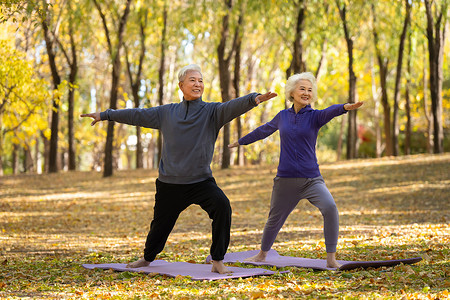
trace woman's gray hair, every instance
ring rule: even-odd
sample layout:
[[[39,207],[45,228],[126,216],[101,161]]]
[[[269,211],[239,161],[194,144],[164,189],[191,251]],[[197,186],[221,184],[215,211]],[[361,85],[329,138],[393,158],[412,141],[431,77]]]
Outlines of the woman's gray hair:
[[[285,96],[288,101],[293,102],[293,98],[290,94],[296,89],[297,85],[300,80],[307,80],[311,82],[312,86],[312,101],[316,101],[318,97],[317,92],[317,88],[316,79],[314,75],[310,72],[302,72],[304,73],[295,74],[289,77],[286,83],[285,88]]]
[[[184,67],[180,70],[178,74],[178,78],[179,82],[185,81],[184,80],[185,78],[187,73],[190,71],[196,71],[200,73],[201,75],[201,68],[196,64],[191,64]]]

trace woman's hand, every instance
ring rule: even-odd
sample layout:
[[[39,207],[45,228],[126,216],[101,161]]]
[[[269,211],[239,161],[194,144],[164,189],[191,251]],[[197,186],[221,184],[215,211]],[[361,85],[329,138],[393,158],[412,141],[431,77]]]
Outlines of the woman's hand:
[[[230,144],[229,143],[228,148],[232,148],[237,147],[240,145],[238,142],[235,142]]]
[[[82,114],[81,113],[80,117],[90,117],[94,119],[91,123],[91,126],[95,125],[97,122],[101,121],[100,114],[100,112],[94,112],[96,113]]]
[[[264,94],[258,95],[255,99],[255,101],[257,105],[261,103],[271,99],[277,96],[277,94],[270,91]]]
[[[359,101],[355,103],[348,103],[344,105],[344,109],[348,111],[357,109],[363,105],[363,102]]]

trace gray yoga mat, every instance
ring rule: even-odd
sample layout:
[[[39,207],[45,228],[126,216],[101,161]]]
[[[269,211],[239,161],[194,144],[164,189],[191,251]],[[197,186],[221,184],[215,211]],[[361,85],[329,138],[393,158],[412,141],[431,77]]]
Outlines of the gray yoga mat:
[[[213,280],[233,278],[241,278],[265,275],[271,275],[278,272],[268,270],[261,268],[226,267],[233,272],[232,273],[222,274],[211,272],[212,264],[199,264],[183,262],[169,262],[162,260],[156,260],[151,262],[149,266],[138,268],[127,268],[126,264],[120,263],[92,264],[83,264],[82,266],[87,269],[92,269],[96,268],[105,269],[112,269],[117,271],[140,272],[149,274],[156,273],[162,275],[166,275],[170,277],[183,276],[189,276],[194,280]]]
[[[283,256],[279,255],[276,250],[270,249],[265,262],[247,262],[246,259],[255,255],[260,251],[258,250],[254,250],[239,252],[227,253],[223,261],[225,263],[233,263],[238,262],[251,265],[260,266],[292,267],[310,268],[316,270],[336,270],[336,268],[326,268],[326,259],[315,259],[295,257]],[[421,261],[422,257],[414,257],[414,258],[374,261],[351,261],[337,260],[341,266],[338,270],[349,270],[359,268],[366,268],[371,267],[376,268],[384,266],[392,266],[400,264],[412,264]],[[206,260],[208,262],[212,259],[209,255]]]

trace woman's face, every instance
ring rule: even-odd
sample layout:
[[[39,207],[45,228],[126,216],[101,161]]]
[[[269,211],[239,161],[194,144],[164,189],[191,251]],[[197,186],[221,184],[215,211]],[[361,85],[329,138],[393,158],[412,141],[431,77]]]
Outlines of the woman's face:
[[[310,104],[312,100],[313,95],[312,84],[309,80],[303,79],[301,79],[297,84],[296,88],[294,90],[291,94],[294,104],[295,105],[302,108]]]
[[[203,93],[204,87],[202,76],[198,71],[195,71],[191,70],[186,73],[185,79],[181,82],[179,84],[180,90],[182,91],[184,99],[188,101],[193,100],[194,100],[201,97]]]

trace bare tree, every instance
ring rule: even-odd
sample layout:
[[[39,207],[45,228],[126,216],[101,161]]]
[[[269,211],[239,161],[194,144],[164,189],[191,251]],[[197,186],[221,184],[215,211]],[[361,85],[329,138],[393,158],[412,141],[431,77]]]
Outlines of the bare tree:
[[[433,120],[433,115],[429,106],[428,101],[429,103],[427,90],[428,86],[427,71],[425,60],[423,66],[423,103],[424,113],[426,120],[427,124],[426,131],[427,144],[426,147],[427,149],[427,153],[433,153],[433,128],[432,124],[433,124],[432,118]]]
[[[108,49],[112,64],[112,72],[110,98],[110,103],[109,107],[116,110],[117,106],[119,80],[121,69],[121,65],[120,52],[123,45],[124,33],[128,17],[130,10],[131,0],[127,0],[125,8],[119,20],[119,24],[117,32],[117,40],[114,46],[111,39],[111,35],[105,15],[98,1],[99,0],[94,0],[94,3],[100,15],[102,22],[108,47]],[[105,147],[105,155],[103,175],[105,178],[113,175],[113,154],[114,128],[114,122],[108,122],[107,137]]]
[[[381,103],[383,107],[383,112],[384,120],[383,124],[385,139],[385,155],[389,156],[393,155],[392,135],[391,130],[391,108],[388,101],[387,80],[388,73],[389,57],[385,57],[382,53],[379,44],[379,38],[377,29],[375,25],[377,23],[375,7],[373,3],[371,3],[372,14],[373,22],[372,31],[374,39],[375,52],[379,67],[379,72],[381,91]]]
[[[448,11],[448,4],[447,0],[442,0],[440,9],[437,7],[438,3],[428,0],[424,0],[426,10],[427,24],[426,34],[428,41],[429,61],[430,77],[429,81],[430,85],[430,90],[433,118],[434,153],[443,153],[443,135],[442,108],[442,92],[443,70],[443,54],[446,32],[446,23]],[[434,15],[433,14],[433,2],[435,4]]]
[[[347,8],[345,2],[341,4],[339,0],[336,0],[336,2],[342,22],[343,26],[344,33],[347,46],[348,54],[349,88],[349,96],[348,103],[356,103],[356,76],[353,67],[353,63],[354,59],[353,54],[353,40],[350,34],[347,21]],[[348,112],[348,121],[347,144],[347,159],[352,159],[357,157],[357,149],[356,145],[357,139],[357,128],[356,124],[357,110],[353,110]]]
[[[410,98],[410,94],[409,90],[411,85],[411,65],[412,47],[411,30],[409,30],[408,35],[408,48],[407,65],[405,93],[405,111],[407,120],[406,124],[404,149],[405,155],[411,154],[411,131],[412,133],[411,124],[411,111]]]
[[[53,89],[57,90],[62,82],[61,77],[58,71],[56,60],[56,51],[55,53],[56,42],[51,33],[50,26],[50,22],[51,18],[48,6],[44,5],[41,15],[41,25],[43,30],[49,64],[51,72],[53,85]],[[50,139],[49,160],[49,173],[56,173],[58,170],[57,158],[58,154],[58,144],[59,122],[59,106],[60,100],[57,93],[54,93],[52,101],[51,135]],[[53,36],[56,36],[55,32]]]
[[[399,155],[399,149],[398,136],[399,132],[398,115],[399,106],[400,90],[400,86],[403,58],[404,46],[408,29],[410,23],[411,15],[411,5],[409,0],[405,0],[405,15],[402,32],[400,38],[398,53],[397,65],[395,83],[394,93],[393,116],[393,128],[392,133],[393,155],[395,156]]]
[[[167,46],[166,38],[167,26],[167,7],[166,2],[164,2],[163,19],[163,24],[161,42],[161,53],[160,64],[158,74],[159,81],[158,98],[158,104],[163,106],[164,94],[164,86],[165,64],[165,53]],[[158,151],[157,156],[158,154],[157,162],[159,162],[161,158],[162,148],[162,139],[163,139],[161,131],[158,131],[157,147]]]
[[[142,85],[141,83],[143,67],[146,49],[145,40],[146,36],[145,29],[147,26],[148,18],[146,9],[139,12],[139,19],[140,47],[138,63],[136,72],[133,75],[131,64],[128,53],[128,49],[125,45],[127,72],[128,76],[131,90],[134,102],[134,105],[136,108],[140,106],[142,100],[139,94]],[[141,133],[141,127],[136,125],[136,135],[137,139],[136,150],[136,168],[143,168],[143,151]]]
[[[227,10],[222,19],[222,24],[220,38],[220,42],[217,48],[218,59],[219,63],[219,73],[222,102],[226,102],[231,100],[230,90],[231,76],[229,68],[230,66],[231,59],[236,49],[238,41],[239,31],[243,21],[243,9],[241,9],[238,19],[238,23],[235,30],[232,45],[227,56],[226,51],[226,46],[229,34],[229,25],[230,13],[233,7],[232,0],[224,0],[226,9]],[[230,165],[230,149],[227,147],[230,142],[230,124],[226,123],[223,128],[222,161],[221,168],[226,170]]]
[[[306,0],[298,0],[294,7],[298,7],[295,30],[295,37],[293,43],[292,55],[292,59],[289,67],[286,71],[286,77],[289,78],[292,73],[296,73],[305,72],[306,68],[305,62],[303,58],[303,42],[302,38],[304,27],[305,16],[306,10]]]
[[[234,72],[233,85],[236,98],[240,96],[240,80],[241,58],[242,34],[238,34],[237,39],[236,48],[234,60]],[[244,153],[243,151],[244,147],[239,147],[235,150],[237,151],[236,162],[240,166],[244,165]],[[241,116],[236,117],[237,139],[242,138],[242,120]],[[244,30],[241,28],[241,32]]]

